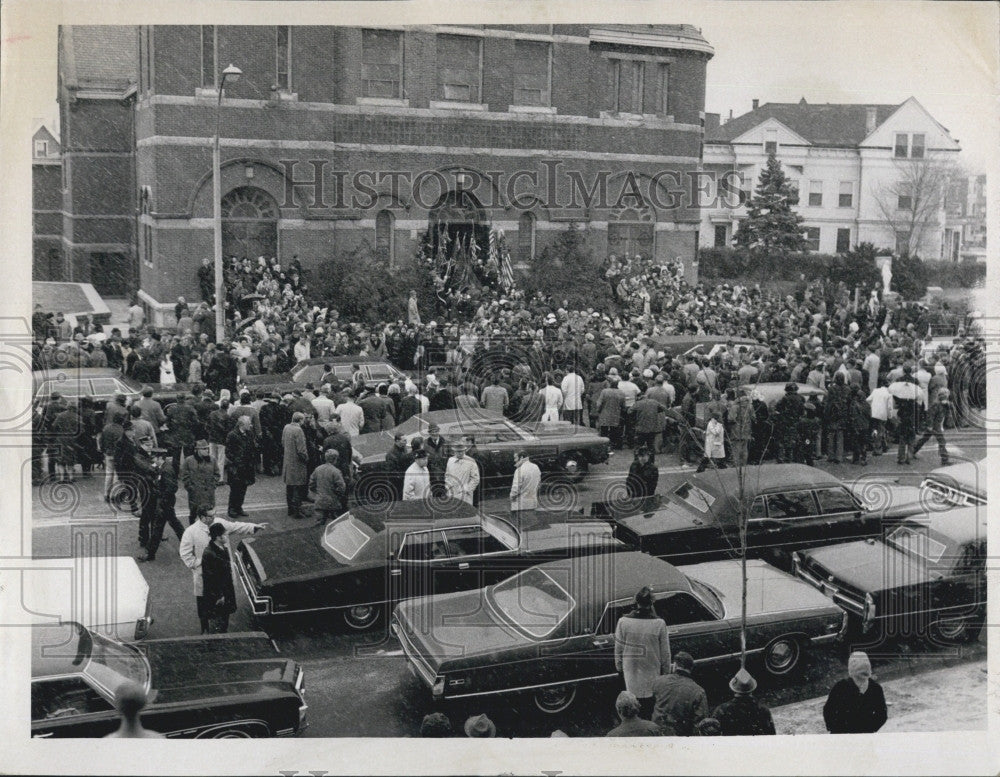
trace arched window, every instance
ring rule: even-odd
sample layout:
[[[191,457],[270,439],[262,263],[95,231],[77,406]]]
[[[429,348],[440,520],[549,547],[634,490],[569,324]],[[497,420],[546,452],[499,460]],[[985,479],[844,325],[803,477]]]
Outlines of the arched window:
[[[390,266],[394,266],[394,225],[395,219],[393,214],[387,210],[382,210],[377,214],[375,224],[375,232],[376,252],[378,256],[384,258]]]
[[[534,214],[530,212],[525,212],[520,215],[518,226],[518,253],[520,261],[525,262],[529,262],[534,259],[535,251],[535,234],[536,222]]]

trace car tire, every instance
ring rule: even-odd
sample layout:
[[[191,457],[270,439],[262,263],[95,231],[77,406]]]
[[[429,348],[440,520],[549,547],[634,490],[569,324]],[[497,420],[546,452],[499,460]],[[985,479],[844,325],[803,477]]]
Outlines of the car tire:
[[[764,667],[768,674],[778,677],[788,675],[798,666],[802,652],[801,644],[797,638],[789,635],[785,635],[772,640],[763,651],[762,658]]]
[[[978,638],[984,625],[984,617],[982,612],[971,616],[939,620],[933,623],[930,628],[930,634],[933,641],[945,644],[961,644],[973,642]]]
[[[350,628],[357,631],[364,631],[370,629],[380,620],[382,613],[382,607],[378,605],[360,605],[347,608],[342,611],[344,623]]]
[[[247,739],[254,738],[253,735],[244,729],[236,728],[224,729],[214,734],[209,738],[216,739]]]
[[[549,686],[537,689],[533,695],[535,706],[542,712],[549,715],[561,713],[572,705],[576,697],[578,689],[577,684],[564,684],[566,685]]]

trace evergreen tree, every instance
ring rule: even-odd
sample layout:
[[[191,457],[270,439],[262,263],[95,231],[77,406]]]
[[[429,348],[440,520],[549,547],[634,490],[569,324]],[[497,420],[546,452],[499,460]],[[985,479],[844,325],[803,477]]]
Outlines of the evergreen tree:
[[[733,240],[737,245],[747,248],[753,253],[765,256],[806,251],[806,242],[802,225],[803,219],[791,208],[798,203],[798,199],[774,154],[770,154],[766,166],[761,172],[754,194],[747,204],[747,217],[741,221]]]

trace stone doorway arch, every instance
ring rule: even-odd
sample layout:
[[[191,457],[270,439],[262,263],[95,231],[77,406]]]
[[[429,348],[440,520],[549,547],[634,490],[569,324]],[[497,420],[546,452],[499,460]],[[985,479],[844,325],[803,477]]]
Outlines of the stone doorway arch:
[[[232,190],[222,198],[222,232],[223,256],[254,259],[260,256],[270,257],[278,255],[278,227],[279,211],[277,203],[269,193],[257,187],[243,186]]]

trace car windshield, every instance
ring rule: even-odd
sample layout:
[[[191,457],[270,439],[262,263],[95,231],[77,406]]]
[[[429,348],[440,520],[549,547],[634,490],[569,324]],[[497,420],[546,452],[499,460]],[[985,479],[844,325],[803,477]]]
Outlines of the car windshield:
[[[673,491],[674,495],[682,501],[700,512],[708,512],[716,500],[715,496],[704,490],[690,481],[685,481]]]
[[[494,586],[491,590],[492,602],[503,615],[532,638],[542,639],[553,633],[562,621],[566,619],[575,606],[575,600],[551,577],[538,567],[529,569]]]
[[[713,590],[703,583],[693,578],[689,578],[693,590],[698,598],[715,617],[720,619],[724,617],[725,610],[721,600]]]
[[[393,431],[406,436],[424,432],[429,424],[416,416],[412,416],[411,418],[395,427]]]
[[[325,530],[323,540],[323,546],[337,558],[349,561],[354,559],[372,538],[371,530],[362,522],[358,520],[350,513],[346,513],[331,523]]]
[[[150,680],[148,666],[142,654],[135,648],[114,641],[92,631],[88,631],[91,642],[89,659],[83,672],[98,685],[112,694],[123,681],[131,680],[148,689]],[[81,649],[86,637],[81,634]]]
[[[910,556],[915,556],[935,564],[939,562],[947,549],[946,545],[930,537],[926,529],[919,527],[900,526],[887,537],[888,543]]]
[[[506,547],[511,550],[517,549],[519,542],[518,531],[509,523],[499,518],[489,515],[483,515],[482,526],[485,531],[500,542]]]

